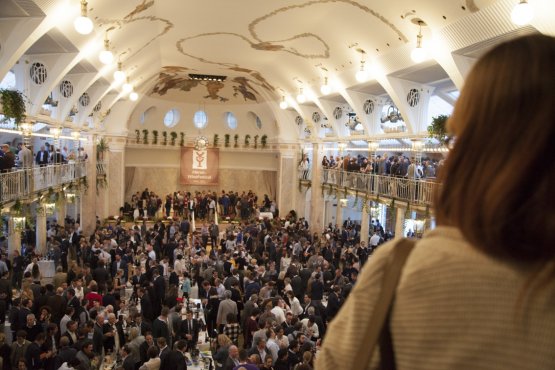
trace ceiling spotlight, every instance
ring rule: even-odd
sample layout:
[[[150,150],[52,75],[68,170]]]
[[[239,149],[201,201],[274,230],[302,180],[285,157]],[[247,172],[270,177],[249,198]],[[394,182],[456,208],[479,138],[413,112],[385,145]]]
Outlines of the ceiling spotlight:
[[[285,96],[282,96],[282,100],[280,101],[279,105],[281,109],[286,109],[288,108],[288,104],[286,100],[285,101]]]
[[[87,8],[88,4],[85,0],[81,0],[81,15],[74,20],[74,27],[77,32],[83,35],[87,35],[91,33],[93,29],[93,23],[91,19],[87,15]]]
[[[421,29],[424,22],[420,21],[418,22],[419,26],[419,32],[417,36],[417,40],[416,47],[411,53],[411,59],[416,63],[420,63],[424,61],[427,57],[427,53],[426,52],[422,46],[422,37]]]
[[[324,82],[320,89],[320,90],[323,95],[327,95],[331,93],[331,87],[328,83],[328,77],[324,77]]]
[[[513,23],[517,25],[522,26],[529,24],[532,19],[534,15],[532,7],[527,0],[521,0],[513,9],[511,13],[511,18]]]
[[[104,41],[104,50],[101,51],[99,55],[99,59],[103,64],[108,65],[112,63],[114,58],[114,57],[113,53],[109,50],[110,44],[107,35]]]
[[[135,101],[137,100],[139,96],[138,97],[138,93],[134,92],[132,92],[129,94],[129,98],[131,101]]]
[[[306,101],[306,98],[303,92],[303,88],[301,86],[299,93],[296,98],[298,102],[302,104],[303,103]]]
[[[113,77],[116,82],[119,83],[123,82],[126,78],[126,75],[124,71],[122,71],[122,63],[120,62],[118,62],[118,66],[116,71],[114,72]]]

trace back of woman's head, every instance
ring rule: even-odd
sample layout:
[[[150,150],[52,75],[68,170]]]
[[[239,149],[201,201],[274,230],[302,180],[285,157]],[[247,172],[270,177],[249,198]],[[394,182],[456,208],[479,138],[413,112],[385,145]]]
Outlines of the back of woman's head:
[[[533,35],[512,40],[495,47],[477,62],[467,79],[448,125],[456,139],[454,147],[450,152],[441,175],[443,185],[436,198],[436,212],[438,224],[457,226],[470,243],[492,255],[528,261],[537,261],[555,257],[555,198],[551,192],[555,187],[555,151],[552,146],[555,135],[555,69],[552,64],[555,59],[555,38],[541,35]]]

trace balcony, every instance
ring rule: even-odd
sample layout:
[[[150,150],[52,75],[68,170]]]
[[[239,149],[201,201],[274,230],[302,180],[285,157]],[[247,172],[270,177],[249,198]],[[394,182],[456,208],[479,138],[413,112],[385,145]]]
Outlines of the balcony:
[[[15,201],[21,198],[26,197],[38,192],[66,184],[86,176],[86,162],[81,161],[76,163],[60,164],[14,170],[0,174],[0,205],[11,201]]]
[[[328,185],[337,189],[345,189],[366,194],[370,196],[388,198],[403,201],[415,205],[426,207],[432,205],[433,201],[433,196],[439,183],[431,180],[411,179],[398,177],[377,175],[343,171],[339,170],[330,170],[324,169],[322,172],[322,183],[324,188]]]

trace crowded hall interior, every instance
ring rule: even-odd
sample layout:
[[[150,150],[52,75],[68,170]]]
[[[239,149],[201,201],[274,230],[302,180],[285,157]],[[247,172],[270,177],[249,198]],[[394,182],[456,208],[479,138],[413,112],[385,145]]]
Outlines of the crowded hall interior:
[[[543,61],[555,61],[555,0],[207,0],[0,0],[0,370],[176,370],[471,369],[555,369],[554,257],[553,155],[554,113],[555,70]]]

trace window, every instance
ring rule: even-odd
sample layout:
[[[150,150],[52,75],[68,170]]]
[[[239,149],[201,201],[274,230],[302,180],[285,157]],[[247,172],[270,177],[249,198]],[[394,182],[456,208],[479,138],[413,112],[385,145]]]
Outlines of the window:
[[[261,120],[257,115],[256,117],[256,126],[259,130],[260,129],[262,128],[262,124]]]
[[[65,80],[61,82],[59,88],[60,88],[60,92],[64,98],[68,98],[72,96],[73,92],[73,86],[71,82],[72,81]]]
[[[39,62],[36,62],[31,65],[30,70],[30,76],[32,80],[35,84],[40,85],[44,83],[46,81],[47,77],[47,70],[45,65]]]
[[[15,74],[13,71],[9,71],[0,83],[0,88],[5,89],[15,89],[16,81]]]
[[[178,110],[176,109],[171,109],[165,114],[164,119],[164,125],[169,128],[173,127],[179,122],[180,118],[180,114]]]
[[[227,124],[230,129],[235,130],[237,127],[237,120],[235,116],[232,112],[226,112],[225,115],[225,119]]]
[[[201,110],[198,111],[194,113],[193,122],[196,128],[201,129],[203,129],[207,124],[207,116],[205,112]]]

